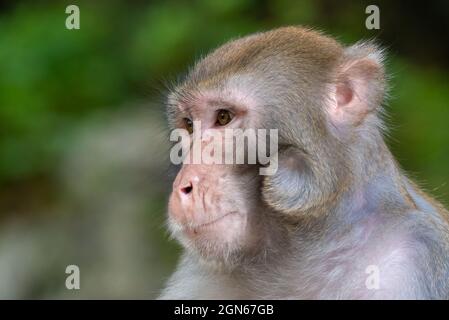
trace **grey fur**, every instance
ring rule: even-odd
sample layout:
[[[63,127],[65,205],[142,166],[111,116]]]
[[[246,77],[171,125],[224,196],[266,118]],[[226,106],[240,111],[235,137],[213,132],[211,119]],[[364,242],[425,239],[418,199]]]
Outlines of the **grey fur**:
[[[371,43],[359,43],[346,49],[335,41],[314,31],[297,27],[289,27],[241,38],[226,44],[199,62],[169,97],[169,116],[171,125],[176,127],[179,103],[194,103],[195,95],[236,83],[246,88],[263,103],[257,106],[257,122],[252,122],[250,126],[279,129],[281,147],[280,154],[280,168],[275,176],[255,179],[254,188],[262,188],[251,216],[260,239],[257,248],[241,256],[230,264],[206,261],[193,250],[187,249],[167,287],[161,295],[162,299],[236,298],[313,299],[449,299],[449,236],[448,213],[442,206],[419,190],[400,169],[384,142],[382,134],[381,107],[386,88],[382,51]],[[355,63],[354,75],[366,83],[366,92],[360,98],[366,112],[357,122],[333,127],[325,108],[329,98],[329,86],[345,80],[343,68]],[[369,289],[366,285],[368,265],[378,265],[380,272],[380,289]]]

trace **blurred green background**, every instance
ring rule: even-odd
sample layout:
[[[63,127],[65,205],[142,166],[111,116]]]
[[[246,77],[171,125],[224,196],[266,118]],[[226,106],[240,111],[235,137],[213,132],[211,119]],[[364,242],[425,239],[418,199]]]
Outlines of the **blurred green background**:
[[[231,38],[284,25],[299,24],[315,27],[348,44],[363,39],[376,39],[388,52],[387,69],[390,75],[391,96],[386,106],[390,129],[387,140],[403,168],[428,191],[445,204],[449,204],[449,82],[449,1],[431,1],[423,5],[402,1],[377,1],[199,0],[195,1],[0,1],[0,298],[154,298],[175,265],[180,249],[174,241],[169,241],[164,226],[165,206],[169,184],[163,104],[165,83],[174,81],[199,57]],[[70,264],[79,265],[81,272],[81,290],[65,289],[65,267]],[[65,7],[75,3],[80,7],[81,29],[67,31]],[[380,7],[380,30],[367,30],[365,9],[371,3]]]

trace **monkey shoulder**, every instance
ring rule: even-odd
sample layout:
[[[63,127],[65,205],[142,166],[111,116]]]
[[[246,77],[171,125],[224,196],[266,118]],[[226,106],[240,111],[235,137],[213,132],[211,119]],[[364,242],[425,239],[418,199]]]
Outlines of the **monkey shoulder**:
[[[436,210],[420,210],[411,210],[396,218],[389,221],[390,225],[386,227],[387,231],[380,236],[382,240],[378,240],[378,250],[382,252],[381,265],[385,272],[385,283],[395,293],[392,297],[435,299],[449,299],[449,226],[444,215]]]
[[[432,211],[426,210],[415,211],[411,214],[413,222],[409,228],[410,233],[414,244],[416,244],[416,258],[414,262],[418,271],[418,275],[422,278],[421,284],[424,286],[429,298],[442,299],[449,299],[449,224],[447,218],[447,211],[438,209]]]
[[[358,221],[341,237],[327,241],[327,245],[312,253],[309,265],[305,265],[299,277],[298,291],[304,290],[306,298],[343,299],[445,299],[449,298],[449,229],[444,219],[439,216],[425,211],[410,210],[399,212],[389,212],[374,214]]]

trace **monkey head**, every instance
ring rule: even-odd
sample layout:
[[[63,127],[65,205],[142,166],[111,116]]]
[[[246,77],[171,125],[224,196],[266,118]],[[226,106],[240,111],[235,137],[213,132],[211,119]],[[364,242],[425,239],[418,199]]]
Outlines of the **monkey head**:
[[[221,132],[227,129],[277,129],[279,136],[277,171],[270,175],[259,175],[259,163],[239,165],[233,164],[183,164],[177,175],[169,201],[169,223],[172,233],[188,248],[207,261],[236,262],[250,252],[256,252],[272,239],[273,234],[286,232],[283,226],[287,220],[299,223],[325,215],[327,210],[350,182],[353,170],[361,170],[354,161],[357,156],[351,147],[363,142],[359,132],[376,132],[381,123],[377,115],[384,93],[384,76],[380,51],[371,43],[364,43],[345,48],[334,40],[315,31],[297,27],[287,27],[238,39],[222,46],[198,62],[185,78],[168,96],[168,116],[171,129],[182,128],[194,135],[211,129]],[[194,121],[201,121],[201,132],[195,132]],[[200,145],[206,143],[206,138],[200,137]]]

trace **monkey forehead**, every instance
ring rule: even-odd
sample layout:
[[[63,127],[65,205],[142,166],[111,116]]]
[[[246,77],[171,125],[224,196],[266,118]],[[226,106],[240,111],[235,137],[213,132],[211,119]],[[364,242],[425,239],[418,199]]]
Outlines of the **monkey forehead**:
[[[295,73],[299,74],[310,72],[318,73],[323,70],[330,70],[339,60],[343,54],[343,48],[338,42],[331,38],[311,29],[300,27],[284,27],[270,31],[251,35],[228,42],[217,49],[198,62],[188,76],[188,81],[199,83],[205,80],[215,78],[225,78],[232,74],[259,71],[260,75],[285,73],[290,74]]]
[[[197,63],[184,80],[174,91],[175,93],[172,97],[179,101],[189,100],[193,97],[197,98],[201,92],[217,89],[241,88],[253,91],[257,88],[261,90],[269,84],[271,88],[280,89],[285,89],[287,82],[292,88],[296,85],[320,85],[329,81],[331,73],[343,54],[342,46],[333,39],[313,30],[299,27],[284,27],[267,32],[254,34],[228,42],[211,53]],[[169,105],[174,104],[174,99],[169,99]]]

